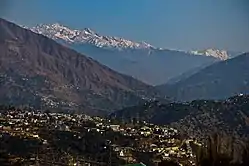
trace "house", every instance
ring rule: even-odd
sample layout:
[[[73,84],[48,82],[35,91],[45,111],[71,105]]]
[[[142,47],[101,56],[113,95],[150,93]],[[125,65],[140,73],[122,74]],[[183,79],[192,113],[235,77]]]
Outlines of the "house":
[[[39,135],[31,135],[35,138],[39,138]]]
[[[119,131],[120,125],[110,125],[110,128],[114,131]]]
[[[119,156],[124,157],[125,156],[123,150],[121,150],[119,154]]]

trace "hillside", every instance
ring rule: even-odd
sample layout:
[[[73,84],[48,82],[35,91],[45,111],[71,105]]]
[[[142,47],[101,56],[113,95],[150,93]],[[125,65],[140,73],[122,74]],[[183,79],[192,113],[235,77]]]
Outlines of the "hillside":
[[[128,76],[120,74],[97,62],[73,50],[63,46],[44,36],[32,32],[0,18],[0,93],[0,99],[4,104],[8,103],[16,105],[28,104],[35,107],[39,107],[59,108],[79,110],[90,113],[96,113],[93,111],[109,111],[138,103],[142,100],[141,98],[151,97],[155,95],[155,91],[149,86]]]
[[[122,110],[112,113],[109,117],[115,117],[121,120],[126,121],[133,121],[135,120],[151,122],[151,123],[163,125],[169,125],[175,128],[188,135],[193,136],[200,138],[208,136],[216,132],[223,134],[228,134],[240,137],[244,135],[248,135],[249,128],[248,127],[248,118],[249,114],[248,110],[249,106],[249,96],[236,96],[222,101],[202,100],[198,100],[187,103],[180,103],[162,104],[159,102],[147,102],[142,105],[126,108]]]
[[[178,82],[172,85],[164,85],[157,87],[171,97],[181,101],[189,101],[197,99],[223,99],[235,95],[242,93],[243,94],[249,94],[249,72],[248,74],[249,68],[249,53],[245,53],[241,55],[229,60],[220,62],[207,67],[194,74],[189,77]]]

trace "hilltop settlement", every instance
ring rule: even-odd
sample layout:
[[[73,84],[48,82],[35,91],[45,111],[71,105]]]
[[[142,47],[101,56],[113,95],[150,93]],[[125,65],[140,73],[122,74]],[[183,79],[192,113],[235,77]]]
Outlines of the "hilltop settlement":
[[[142,122],[135,122],[132,124],[126,124],[113,120],[109,120],[98,117],[92,117],[81,114],[68,114],[44,112],[33,110],[24,110],[11,108],[1,108],[0,123],[1,154],[7,158],[1,158],[1,163],[8,162],[14,164],[34,165],[38,163],[48,165],[64,164],[65,165],[119,165],[132,164],[143,162],[144,164],[151,165],[164,161],[173,161],[181,165],[194,165],[195,161],[195,150],[202,145],[194,139],[182,137],[176,129],[165,126],[159,126]]]
[[[237,136],[230,133],[231,138],[227,135],[223,137],[217,134],[213,135],[206,139],[195,135],[183,133],[177,125],[165,125],[159,124],[157,125],[147,121],[134,118],[130,121],[121,120],[117,118],[110,117],[106,118],[97,116],[90,116],[83,114],[58,113],[27,108],[20,108],[1,106],[0,111],[0,161],[1,165],[79,165],[87,165],[91,166],[100,165],[116,166],[134,164],[138,163],[149,166],[166,165],[192,166],[197,165],[202,166],[208,163],[210,164],[214,162],[218,165],[228,165],[232,162],[245,164],[248,163],[248,149],[249,145],[243,137],[238,138]],[[237,101],[237,108],[242,108],[246,109],[247,100],[247,96],[238,96],[225,101]],[[244,129],[248,125],[242,126],[244,122],[240,122],[240,127],[235,130]],[[184,119],[178,123],[188,125]],[[196,128],[197,134],[201,129]],[[246,118],[245,113],[242,118]],[[192,125],[198,126],[194,122]],[[238,141],[243,142],[239,145]],[[167,105],[175,105],[171,103]],[[180,106],[176,102],[176,106]],[[187,130],[185,125],[184,130]],[[198,125],[204,127],[200,124]]]

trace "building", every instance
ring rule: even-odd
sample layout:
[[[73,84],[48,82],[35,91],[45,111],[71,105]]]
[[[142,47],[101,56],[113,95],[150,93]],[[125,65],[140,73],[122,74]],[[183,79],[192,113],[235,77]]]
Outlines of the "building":
[[[110,125],[110,128],[114,131],[119,131],[120,125]]]

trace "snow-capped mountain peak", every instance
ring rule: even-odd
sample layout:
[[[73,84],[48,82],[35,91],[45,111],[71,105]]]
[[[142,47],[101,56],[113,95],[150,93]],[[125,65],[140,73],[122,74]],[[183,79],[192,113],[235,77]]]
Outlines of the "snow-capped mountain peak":
[[[86,28],[81,30],[77,30],[71,29],[58,23],[53,23],[55,24],[41,24],[31,28],[23,27],[29,29],[34,32],[40,34],[44,35],[55,40],[63,40],[67,42],[74,43],[87,43],[92,44],[98,47],[114,48],[121,49],[128,48],[137,49],[156,48],[151,45],[145,42],[136,42],[117,37],[103,36],[98,34],[91,29],[90,28]]]
[[[200,55],[211,56],[217,58],[221,60],[226,60],[230,58],[230,56],[228,52],[224,50],[212,49],[210,49],[212,48],[203,50],[195,51],[190,51],[190,53],[196,55]]]
[[[152,49],[150,48],[161,50],[174,50],[172,49],[158,48],[151,45],[143,41],[139,42],[137,42],[118,37],[107,36],[101,35],[97,33],[93,30],[89,28],[85,28],[80,30],[76,30],[71,28],[69,28],[59,23],[56,23],[52,24],[40,24],[34,27],[30,28],[23,26],[22,27],[30,30],[36,33],[44,35],[55,40],[61,40],[69,43],[82,44],[87,43],[85,44],[90,44],[94,45],[98,47],[107,48],[113,48],[121,50],[124,49]],[[230,53],[224,50],[221,50],[209,48],[209,49],[202,50],[196,51],[187,51],[187,54],[188,53],[196,55],[209,56],[222,60],[226,60],[230,58],[231,58]],[[175,51],[186,52],[186,51],[175,50]]]

